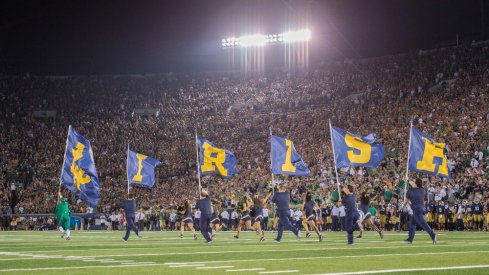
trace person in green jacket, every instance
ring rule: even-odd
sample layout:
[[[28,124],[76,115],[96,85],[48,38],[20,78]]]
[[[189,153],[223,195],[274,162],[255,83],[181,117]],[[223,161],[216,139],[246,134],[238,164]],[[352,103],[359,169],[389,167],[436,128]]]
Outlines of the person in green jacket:
[[[61,238],[65,238],[64,237],[66,233],[66,240],[70,240],[70,216],[71,212],[68,205],[66,198],[63,197],[60,191],[59,196],[59,202],[56,207],[55,213],[56,219],[57,217],[59,229],[61,233]]]

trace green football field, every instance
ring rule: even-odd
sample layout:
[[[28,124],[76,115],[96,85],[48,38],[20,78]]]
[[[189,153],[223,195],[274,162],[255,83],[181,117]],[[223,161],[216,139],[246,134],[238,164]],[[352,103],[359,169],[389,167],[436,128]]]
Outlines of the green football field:
[[[321,244],[315,236],[297,241],[291,233],[287,232],[279,245],[273,241],[274,234],[266,232],[267,240],[260,244],[258,236],[252,232],[245,232],[239,240],[233,239],[233,232],[219,232],[213,244],[205,244],[201,236],[196,242],[188,232],[182,240],[177,232],[142,232],[143,240],[138,240],[133,234],[127,243],[121,240],[123,232],[72,231],[72,241],[62,240],[57,232],[42,232],[22,231],[12,232],[0,231],[0,273],[37,274],[146,274],[150,273],[167,274],[375,274],[379,273],[474,274],[489,274],[489,232],[439,232],[438,243],[434,247],[425,232],[419,232],[413,244],[405,244],[406,233],[387,233],[383,241],[376,234],[368,231],[354,246],[346,246],[346,233],[325,233],[325,239]]]

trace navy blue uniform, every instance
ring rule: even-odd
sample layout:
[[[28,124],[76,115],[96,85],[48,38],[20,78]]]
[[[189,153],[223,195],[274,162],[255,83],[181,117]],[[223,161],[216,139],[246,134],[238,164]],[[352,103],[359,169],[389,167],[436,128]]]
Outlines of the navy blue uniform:
[[[444,205],[439,205],[435,208],[437,208],[437,213],[440,215],[444,214],[445,210],[445,209]]]
[[[248,210],[249,206],[247,203],[244,203],[243,206],[244,209],[248,209],[246,210],[241,213],[241,220],[245,222],[250,221],[251,219],[250,211]]]
[[[127,224],[126,227],[126,233],[124,239],[125,240],[129,239],[130,232],[131,230],[135,232],[135,234],[139,236],[139,231],[137,227],[135,225],[135,219],[136,201],[134,200],[124,200],[122,203],[122,207],[124,208],[126,219]]]
[[[410,216],[409,221],[409,236],[407,241],[412,242],[414,238],[416,230],[417,225],[421,226],[430,236],[433,240],[435,238],[435,234],[431,228],[426,222],[424,218],[425,210],[424,204],[425,192],[424,188],[412,188],[407,191],[406,197],[411,201],[411,208],[413,211],[413,215]]]
[[[477,203],[479,204],[473,204],[473,213],[477,215],[482,215],[483,213],[483,207],[481,203]]]
[[[352,194],[348,194],[350,195],[344,195],[342,199],[342,202],[345,207],[346,215],[346,224],[345,228],[347,232],[347,236],[348,244],[353,244],[353,232],[359,228],[358,222],[359,216],[355,203],[356,203],[356,199],[354,195]]]
[[[316,214],[314,209],[315,205],[314,201],[310,200],[311,201],[307,201],[304,205],[306,218],[306,221],[311,221],[315,222],[316,221],[315,214]]]
[[[193,223],[191,208],[190,204],[187,209],[186,209],[184,214],[183,215],[182,222],[185,223]]]
[[[200,225],[201,233],[206,241],[208,242],[212,241],[211,237],[212,228],[211,230],[210,224],[212,213],[211,200],[209,196],[206,196],[206,197],[198,200],[196,204],[195,208],[200,210],[201,212]]]
[[[255,204],[254,207],[254,213],[255,215],[254,222],[260,222],[262,221],[264,217],[263,216],[263,207],[259,206]]]
[[[220,222],[218,208],[217,206],[213,206],[213,212],[211,216],[211,223],[214,224],[220,224]]]
[[[291,231],[297,236],[300,231],[292,225],[289,219],[291,213],[290,212],[289,204],[290,202],[290,196],[289,192],[278,192],[274,194],[274,195],[271,201],[276,204],[277,208],[277,214],[279,218],[278,228],[278,232],[276,240],[280,241],[282,237],[283,231],[285,227]]]

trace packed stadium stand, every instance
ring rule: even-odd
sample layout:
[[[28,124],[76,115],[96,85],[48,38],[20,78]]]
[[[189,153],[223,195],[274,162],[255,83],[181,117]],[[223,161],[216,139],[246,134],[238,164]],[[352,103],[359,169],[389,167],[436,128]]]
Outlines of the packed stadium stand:
[[[307,191],[314,191],[315,198],[322,205],[331,204],[335,183],[328,118],[334,125],[361,135],[374,133],[385,147],[386,157],[377,169],[350,168],[339,171],[340,180],[356,183],[360,191],[371,189],[379,192],[374,205],[398,204],[402,198],[409,136],[409,122],[412,117],[416,127],[448,145],[449,167],[453,177],[451,181],[419,174],[425,182],[431,202],[448,201],[451,208],[465,200],[470,204],[475,200],[481,200],[487,209],[489,193],[489,52],[487,43],[482,42],[454,47],[420,51],[361,60],[356,59],[325,63],[303,72],[270,72],[262,76],[246,78],[239,73],[211,73],[81,76],[4,76],[0,78],[0,183],[1,214],[52,213],[55,207],[68,125],[72,125],[79,133],[90,139],[100,180],[101,199],[95,212],[108,216],[120,210],[118,204],[126,193],[127,183],[125,168],[127,144],[138,151],[157,158],[164,163],[157,171],[158,181],[151,191],[140,188],[134,193],[141,209],[154,216],[182,203],[184,198],[197,199],[198,189],[195,155],[195,132],[234,153],[238,160],[238,175],[229,181],[211,175],[203,178],[203,183],[214,197],[218,197],[227,204],[237,205],[242,195],[256,189],[265,191],[271,180],[270,163],[269,127],[273,126],[273,133],[290,138],[311,170],[311,178],[277,178],[292,185],[292,201],[299,204]],[[66,191],[74,212],[87,213],[87,205]],[[9,227],[12,218],[3,217],[3,227]]]

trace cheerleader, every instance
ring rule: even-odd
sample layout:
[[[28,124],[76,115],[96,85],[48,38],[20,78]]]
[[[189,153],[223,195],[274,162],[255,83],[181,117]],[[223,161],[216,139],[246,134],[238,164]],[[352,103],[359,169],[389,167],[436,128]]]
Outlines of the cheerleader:
[[[221,227],[220,224],[219,214],[221,209],[221,203],[219,200],[215,199],[213,199],[212,202],[212,208],[213,212],[211,218],[210,224],[212,231],[212,238],[214,237],[216,232],[219,232]]]
[[[180,224],[180,238],[183,238],[184,228],[185,230],[185,224],[191,230],[195,241],[197,238],[195,230],[193,224],[192,213],[192,209],[190,204],[188,200],[185,200],[184,203],[183,208],[180,209],[179,213],[182,217]]]
[[[311,234],[308,231],[308,227],[313,229],[316,233],[320,242],[323,240],[323,236],[320,233],[317,227],[316,222],[316,212],[318,208],[317,203],[312,200],[312,196],[310,192],[307,192],[305,199],[305,201],[302,207],[302,209],[305,213],[302,220],[302,224],[307,233],[306,234],[306,238],[309,238]]]
[[[264,219],[263,214],[263,210],[268,200],[271,195],[271,193],[270,193],[263,199],[259,198],[259,194],[257,191],[254,196],[253,202],[254,214],[255,216],[253,226],[252,224],[252,229],[256,231],[259,234],[260,238],[260,242],[262,242],[265,240],[263,230],[262,232],[261,223]]]
[[[379,235],[382,240],[384,236],[382,230],[377,227],[372,221],[372,217],[370,211],[369,212],[370,200],[370,196],[366,193],[368,192],[363,192],[361,195],[360,199],[359,212],[360,217],[358,221],[359,223],[360,232],[357,238],[362,239],[363,229],[366,226],[371,228],[376,231]]]
[[[244,226],[246,231],[251,229],[251,220],[250,211],[252,204],[252,200],[246,195],[245,194],[242,209],[241,218],[240,220],[237,227],[237,234],[233,237],[237,239],[238,239],[242,228]]]

